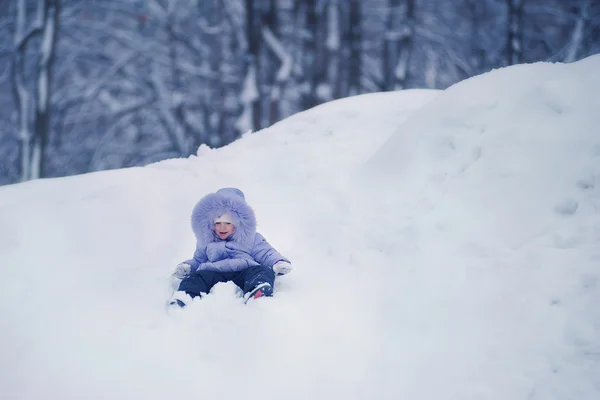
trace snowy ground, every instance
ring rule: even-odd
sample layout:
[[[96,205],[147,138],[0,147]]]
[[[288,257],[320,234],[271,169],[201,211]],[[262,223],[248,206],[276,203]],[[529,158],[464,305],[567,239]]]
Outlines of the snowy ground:
[[[5,399],[170,399],[174,398],[249,399],[279,398],[292,399],[599,399],[600,395],[600,119],[600,55],[574,64],[536,64],[507,68],[464,81],[443,92],[411,91],[360,96],[330,103],[292,117],[219,150],[200,148],[197,157],[165,161],[146,167],[0,187],[0,398]],[[170,292],[169,276],[177,262],[190,257],[195,247],[188,216],[199,197],[222,186],[239,186],[258,215],[259,231],[295,264],[296,271],[276,281],[276,297],[243,304],[232,284],[217,285],[211,295],[171,318],[163,309]]]

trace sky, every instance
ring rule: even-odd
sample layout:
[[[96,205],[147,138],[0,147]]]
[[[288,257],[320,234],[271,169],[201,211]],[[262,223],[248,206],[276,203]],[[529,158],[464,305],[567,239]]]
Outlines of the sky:
[[[202,145],[193,157],[165,160],[148,166],[28,182],[0,187],[0,394],[3,399],[106,399],[204,397],[219,399],[281,397],[291,399],[401,399],[597,399],[600,395],[600,315],[595,311],[600,301],[600,148],[598,103],[600,56],[569,64],[536,63],[499,69],[461,82],[445,90],[411,90],[357,96],[317,106],[216,150]],[[258,231],[296,267],[291,274],[277,278],[274,297],[258,299],[245,305],[233,283],[218,284],[209,295],[174,315],[165,306],[177,282],[169,276],[178,263],[192,256],[195,244],[189,221],[193,205],[205,194],[230,186],[241,188],[258,216]]]

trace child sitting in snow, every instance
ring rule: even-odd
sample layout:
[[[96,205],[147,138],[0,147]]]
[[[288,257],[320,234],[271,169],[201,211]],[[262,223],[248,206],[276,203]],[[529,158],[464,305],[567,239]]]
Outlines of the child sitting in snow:
[[[232,281],[243,290],[245,300],[267,296],[272,296],[275,274],[283,275],[291,271],[292,267],[289,261],[275,250],[256,229],[256,218],[254,212],[246,202],[242,191],[235,188],[223,188],[202,198],[193,209],[191,221],[197,244],[193,258],[178,265],[173,275],[182,280],[170,303],[183,307],[195,297],[208,293],[216,283]]]

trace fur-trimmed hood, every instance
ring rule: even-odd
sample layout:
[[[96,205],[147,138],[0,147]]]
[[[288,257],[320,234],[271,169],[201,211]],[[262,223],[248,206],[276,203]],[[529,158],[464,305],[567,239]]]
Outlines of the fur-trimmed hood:
[[[209,194],[202,198],[196,205],[193,210],[191,220],[191,225],[197,241],[199,245],[203,246],[212,242],[216,242],[221,240],[214,231],[214,221],[224,213],[229,212],[233,218],[234,232],[227,240],[236,242],[243,247],[251,248],[254,243],[256,232],[256,219],[255,214],[251,207],[246,203],[244,195],[242,191],[236,188],[223,188],[214,193]]]

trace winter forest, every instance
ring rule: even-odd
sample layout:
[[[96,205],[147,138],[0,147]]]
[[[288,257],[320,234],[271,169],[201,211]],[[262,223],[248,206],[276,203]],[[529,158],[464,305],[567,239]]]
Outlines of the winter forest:
[[[44,177],[58,177],[101,170],[143,165],[163,159],[193,155],[202,143],[214,148],[228,144],[248,131],[256,131],[300,111],[331,100],[363,93],[418,88],[443,89],[461,80],[503,66],[541,61],[570,62],[600,52],[600,0],[122,0],[0,0],[0,185]]]

